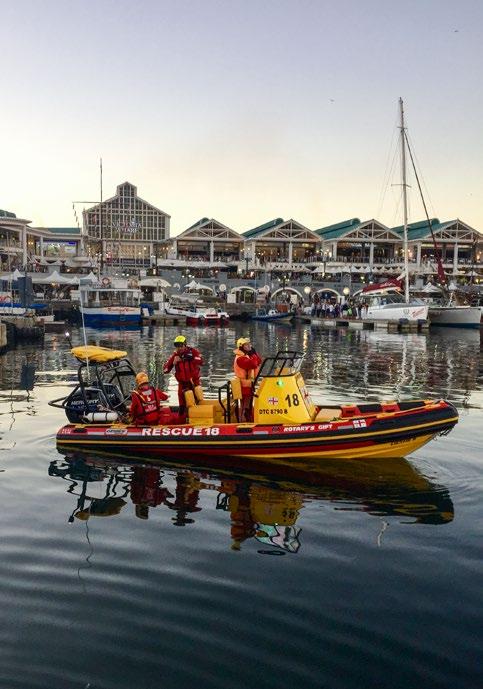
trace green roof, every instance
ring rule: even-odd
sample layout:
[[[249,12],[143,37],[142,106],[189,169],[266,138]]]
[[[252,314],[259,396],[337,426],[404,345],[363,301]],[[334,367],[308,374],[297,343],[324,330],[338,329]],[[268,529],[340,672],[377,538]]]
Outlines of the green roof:
[[[360,218],[353,218],[338,223],[315,230],[315,233],[319,235],[324,240],[337,238],[345,234],[350,231],[356,226],[361,224]]]
[[[261,225],[252,229],[246,231],[241,234],[246,238],[252,238],[257,236],[263,233],[267,230],[277,226],[284,222],[283,218],[276,218]]]
[[[62,234],[79,235],[80,237],[80,232],[79,228],[72,228],[50,227],[45,229],[54,234]]]
[[[198,226],[200,226],[206,222],[210,221],[209,220],[209,218],[205,217],[201,219],[188,228],[187,229],[186,231],[194,228]]]
[[[0,217],[12,218],[16,218],[16,216],[15,214],[4,210],[0,210]]]
[[[408,236],[408,240],[415,240],[430,236],[430,231],[427,219],[407,224]],[[438,218],[432,218],[430,221],[433,231],[440,229],[444,225],[450,224],[447,222],[441,223]],[[404,225],[390,228],[401,236],[403,236],[404,231]]]

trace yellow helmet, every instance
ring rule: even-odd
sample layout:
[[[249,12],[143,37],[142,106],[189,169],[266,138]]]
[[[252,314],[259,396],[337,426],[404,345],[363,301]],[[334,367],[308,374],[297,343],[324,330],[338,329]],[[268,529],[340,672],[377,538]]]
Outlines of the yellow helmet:
[[[246,344],[250,344],[250,340],[251,339],[242,337],[238,339],[236,344],[238,348]]]
[[[186,342],[186,337],[183,335],[178,335],[174,340],[174,344],[185,344]]]
[[[135,381],[137,386],[140,386],[141,384],[149,382],[149,378],[146,372],[139,372],[136,376]]]

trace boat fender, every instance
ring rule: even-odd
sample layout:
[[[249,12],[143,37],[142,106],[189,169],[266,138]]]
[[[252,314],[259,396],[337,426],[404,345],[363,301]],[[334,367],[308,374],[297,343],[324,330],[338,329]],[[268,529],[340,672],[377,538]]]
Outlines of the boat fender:
[[[111,423],[119,420],[119,416],[117,412],[113,411],[102,412],[96,411],[98,412],[91,412],[84,415],[84,419],[85,419],[89,422],[94,422]]]
[[[201,386],[199,385],[194,387],[194,395],[197,401],[198,402],[199,402],[203,401],[204,397],[203,390]]]

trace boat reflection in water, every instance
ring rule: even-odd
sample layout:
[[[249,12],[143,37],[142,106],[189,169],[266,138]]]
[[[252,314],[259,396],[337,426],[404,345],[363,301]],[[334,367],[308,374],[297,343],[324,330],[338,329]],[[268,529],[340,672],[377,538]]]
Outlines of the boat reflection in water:
[[[257,465],[257,475],[246,469],[220,472],[205,464],[194,466],[160,462],[155,464],[135,463],[123,457],[114,458],[76,452],[50,462],[49,476],[63,478],[68,484],[67,492],[75,497],[75,504],[68,518],[70,522],[98,517],[117,516],[131,502],[136,518],[147,520],[152,509],[166,509],[172,511],[171,521],[174,526],[189,526],[202,519],[200,497],[202,490],[213,494],[213,509],[229,513],[230,544],[233,550],[240,550],[245,541],[253,539],[264,547],[257,552],[264,554],[298,553],[302,528],[296,524],[306,506],[317,501],[329,502],[339,510],[360,512],[379,517],[388,516],[399,517],[402,523],[437,525],[451,522],[454,516],[453,505],[447,489],[428,480],[405,459],[377,460],[327,460],[322,467],[303,462],[294,467],[281,466],[279,475],[275,475],[273,465],[265,467]],[[99,484],[103,485],[102,497],[93,497],[99,494]]]

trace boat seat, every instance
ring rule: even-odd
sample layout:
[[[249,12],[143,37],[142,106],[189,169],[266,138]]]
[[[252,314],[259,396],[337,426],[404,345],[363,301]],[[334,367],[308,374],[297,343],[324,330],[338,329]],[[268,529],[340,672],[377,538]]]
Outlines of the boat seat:
[[[186,405],[189,408],[194,407],[196,404],[194,394],[192,390],[185,390],[184,394]]]
[[[340,418],[342,413],[341,409],[327,408],[321,408],[317,413],[314,419],[315,422],[328,422]]]
[[[201,386],[197,386],[192,390],[186,390],[184,393],[185,398],[186,406],[189,407],[202,403],[204,398],[203,391]]]
[[[211,425],[215,423],[214,419],[215,415],[214,404],[203,404],[201,405],[196,405],[188,407],[188,420],[189,424],[197,426],[204,426]]]
[[[212,407],[213,413],[214,423],[224,423],[224,415],[223,408],[218,400],[209,399],[200,401],[197,406],[207,406]]]

